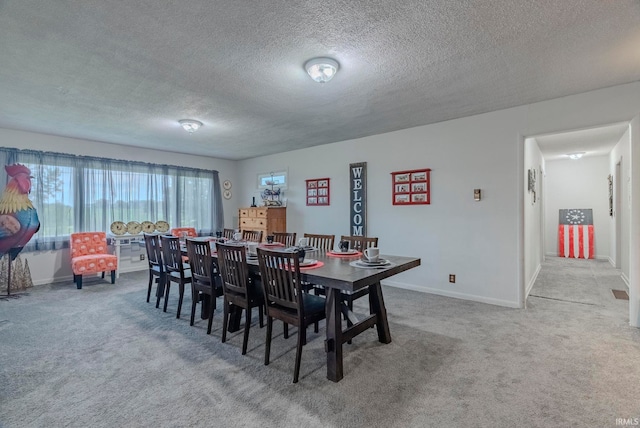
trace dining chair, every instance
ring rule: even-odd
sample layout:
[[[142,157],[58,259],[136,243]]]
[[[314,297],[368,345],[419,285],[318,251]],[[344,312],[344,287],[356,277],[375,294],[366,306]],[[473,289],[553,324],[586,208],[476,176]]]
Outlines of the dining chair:
[[[163,311],[166,313],[170,291],[170,286],[172,282],[176,282],[179,287],[179,299],[176,319],[180,317],[183,300],[185,284],[191,283],[192,279],[190,266],[183,262],[182,252],[180,246],[179,237],[162,235],[161,238],[162,255],[165,271],[165,279],[164,306]]]
[[[235,232],[235,229],[231,229],[225,228],[223,230],[223,237],[227,240],[232,240]]]
[[[341,238],[342,241],[350,241],[350,248],[355,249],[359,251],[363,251],[365,249],[378,246],[378,237],[350,236],[342,235]]]
[[[110,271],[111,275],[111,283],[114,284],[118,267],[118,257],[110,253],[107,245],[106,232],[100,231],[94,232],[85,232],[71,233],[70,238],[70,244],[71,266],[74,281],[78,289],[82,289],[82,285],[83,275],[89,275],[98,273],[102,273],[102,278],[105,278],[105,272]]]
[[[294,232],[292,233],[282,232],[273,232],[274,240],[274,242],[278,242],[285,245],[285,246],[290,247],[296,245],[296,235],[298,235]]]
[[[258,307],[260,329],[263,325],[264,296],[261,284],[257,284],[257,279],[250,276],[246,258],[246,252],[244,246],[224,244],[216,244],[218,264],[223,290],[224,301],[223,306],[223,325],[222,342],[225,342],[232,306],[245,310],[245,323],[242,350],[242,355],[246,355],[251,319],[252,308]]]
[[[197,303],[208,304],[209,308],[207,334],[210,334],[212,329],[212,323],[215,310],[215,298],[222,295],[222,287],[216,279],[218,275],[211,253],[210,243],[205,241],[198,241],[187,239],[186,242],[191,272],[192,303],[190,319],[190,326],[194,326],[196,309]],[[203,299],[208,298],[208,302]]]
[[[264,291],[267,320],[265,355],[265,365],[269,364],[270,351],[274,318],[298,327],[298,336],[293,383],[298,382],[300,368],[302,347],[306,344],[306,328],[310,325],[325,318],[325,298],[311,294],[303,292],[301,286],[302,281],[300,271],[298,254],[279,251],[274,251],[258,248],[257,252],[261,276],[261,283]]]
[[[258,243],[262,242],[263,231],[259,230],[243,230],[242,233],[242,239],[245,241],[258,242]]]
[[[327,251],[335,249],[334,248],[335,235],[310,234],[306,233],[305,232],[304,237],[309,239],[309,245],[318,249]]]
[[[149,280],[147,296],[147,302],[149,302],[154,279],[158,284],[156,291],[156,308],[158,308],[161,297],[164,292],[164,288],[166,277],[163,260],[162,259],[162,251],[160,243],[160,236],[156,234],[143,233],[149,267]]]
[[[195,228],[193,227],[179,227],[177,228],[172,228],[170,231],[171,235],[177,237],[182,237],[184,233],[185,235],[186,233],[186,237],[197,237],[198,235]]]

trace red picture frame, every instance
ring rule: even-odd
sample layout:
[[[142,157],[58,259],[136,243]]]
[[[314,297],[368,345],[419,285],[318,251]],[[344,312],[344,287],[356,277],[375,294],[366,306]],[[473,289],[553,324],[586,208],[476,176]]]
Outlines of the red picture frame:
[[[392,201],[393,205],[419,205],[430,204],[430,173],[431,169],[418,169],[412,170],[392,172]]]
[[[312,179],[306,180],[306,206],[326,206],[330,205],[330,178],[318,178],[316,179]]]

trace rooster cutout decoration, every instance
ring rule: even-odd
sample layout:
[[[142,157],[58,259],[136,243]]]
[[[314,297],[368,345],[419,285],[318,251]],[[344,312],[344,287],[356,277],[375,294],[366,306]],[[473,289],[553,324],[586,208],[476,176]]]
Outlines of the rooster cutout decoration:
[[[38,230],[40,226],[36,210],[28,198],[31,188],[31,172],[26,166],[18,164],[4,166],[10,178],[0,199],[0,258],[9,253],[7,295],[10,295],[11,269],[11,263]]]

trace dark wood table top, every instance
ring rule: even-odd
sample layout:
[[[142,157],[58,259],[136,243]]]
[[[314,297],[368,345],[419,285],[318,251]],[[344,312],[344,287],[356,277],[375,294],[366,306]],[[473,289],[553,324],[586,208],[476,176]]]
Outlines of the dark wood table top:
[[[348,257],[340,256],[329,256],[323,249],[314,251],[308,251],[306,257],[310,259],[315,259],[324,263],[320,268],[301,269],[301,274],[305,276],[306,281],[323,286],[352,292],[407,270],[420,266],[421,262],[419,258],[389,255],[380,255],[380,258],[391,261],[392,265],[379,267],[363,268],[351,266],[351,262],[359,260],[359,256]],[[250,270],[257,271],[258,267],[257,259],[246,259]],[[268,247],[267,249],[278,249],[278,247]],[[215,252],[212,257],[217,258]]]
[[[315,284],[347,291],[356,291],[369,285],[420,265],[421,261],[419,258],[389,255],[382,255],[379,257],[390,261],[393,265],[387,266],[364,268],[355,267],[350,265],[351,262],[359,260],[359,257],[334,257],[328,256],[325,251],[309,252],[307,257],[324,262],[324,266],[318,268],[308,269],[302,269],[301,273],[306,276],[306,280]]]

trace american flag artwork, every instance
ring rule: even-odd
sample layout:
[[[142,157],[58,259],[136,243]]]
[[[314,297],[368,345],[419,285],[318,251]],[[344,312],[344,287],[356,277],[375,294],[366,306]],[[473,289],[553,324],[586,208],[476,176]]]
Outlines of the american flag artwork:
[[[592,209],[559,209],[559,216],[558,241],[558,253],[559,257],[577,258],[593,259],[595,255],[594,252],[594,240],[593,217]]]

